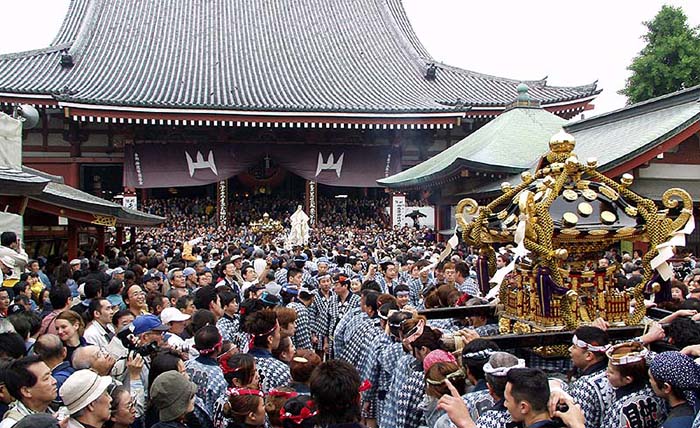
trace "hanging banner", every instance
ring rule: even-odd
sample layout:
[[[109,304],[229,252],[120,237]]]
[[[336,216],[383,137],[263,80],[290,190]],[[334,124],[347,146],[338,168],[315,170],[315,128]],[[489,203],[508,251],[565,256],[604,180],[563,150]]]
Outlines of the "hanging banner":
[[[308,212],[309,218],[309,227],[316,227],[317,213],[317,184],[313,181],[309,180],[306,184],[306,212]]]
[[[403,195],[392,195],[391,200],[391,209],[392,227],[401,226],[403,225],[406,212],[406,197]]]
[[[155,144],[125,145],[124,176],[124,186],[142,188],[197,186],[221,181],[247,171],[267,156],[277,165],[307,180],[311,180],[324,185],[354,187],[378,187],[376,180],[399,171],[399,157],[393,152],[399,149],[391,147],[330,146],[309,145],[277,145],[270,153],[270,146],[263,144],[195,144],[179,143]]]
[[[217,218],[219,226],[228,226],[228,192],[229,194],[228,179],[222,180],[217,183]]]

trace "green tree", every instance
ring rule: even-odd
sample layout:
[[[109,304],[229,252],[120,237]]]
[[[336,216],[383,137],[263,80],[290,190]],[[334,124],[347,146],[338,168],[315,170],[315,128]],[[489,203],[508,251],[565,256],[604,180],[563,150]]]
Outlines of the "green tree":
[[[688,25],[686,16],[682,8],[664,5],[652,21],[643,23],[649,30],[643,37],[647,44],[633,61],[628,70],[632,71],[632,75],[627,80],[625,88],[618,92],[626,96],[630,104],[638,102],[700,84],[700,36],[699,27],[692,28]]]

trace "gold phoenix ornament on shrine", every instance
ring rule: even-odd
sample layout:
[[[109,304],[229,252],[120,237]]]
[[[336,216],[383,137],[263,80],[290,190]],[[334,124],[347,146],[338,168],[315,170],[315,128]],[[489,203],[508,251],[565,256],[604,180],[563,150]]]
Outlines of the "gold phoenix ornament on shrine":
[[[284,230],[284,228],[278,220],[271,220],[268,213],[264,213],[262,219],[250,223],[250,228],[252,232],[261,237],[262,244],[265,245],[271,243],[273,238]]]
[[[659,209],[653,201],[640,196],[628,188],[633,182],[632,174],[624,174],[618,183],[597,171],[597,162],[594,158],[582,163],[573,152],[575,145],[574,137],[562,130],[550,139],[550,150],[541,160],[535,172],[523,172],[521,184],[502,183],[503,194],[487,205],[481,207],[472,199],[462,199],[458,205],[456,217],[464,242],[480,249],[476,267],[481,290],[485,293],[489,291],[489,282],[497,282],[499,300],[505,309],[500,321],[501,333],[526,333],[552,330],[573,329],[601,317],[614,325],[635,325],[641,322],[646,312],[643,293],[662,282],[660,274],[668,279],[669,268],[666,263],[673,245],[684,245],[684,237],[694,226],[691,197],[685,190],[677,188],[668,189],[662,196],[663,209]],[[649,242],[649,249],[642,259],[643,281],[631,289],[618,289],[615,276],[616,266],[596,270],[598,260],[604,251],[621,240]],[[496,271],[494,246],[501,246],[515,242],[515,259],[509,266]],[[629,306],[632,300],[635,304],[632,313]]]

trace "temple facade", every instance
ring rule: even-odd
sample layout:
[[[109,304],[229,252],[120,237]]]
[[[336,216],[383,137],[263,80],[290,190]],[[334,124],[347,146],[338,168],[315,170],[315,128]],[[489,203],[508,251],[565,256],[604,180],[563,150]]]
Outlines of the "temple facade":
[[[326,0],[258,2],[239,0],[192,1],[140,0],[72,0],[60,31],[47,48],[0,56],[0,104],[7,110],[18,104],[32,104],[41,110],[41,126],[25,133],[23,152],[25,165],[63,177],[66,184],[106,197],[133,190],[218,184],[219,193],[227,191],[232,178],[247,191],[273,191],[293,179],[317,195],[316,185],[382,189],[377,181],[436,155],[500,115],[511,102],[521,80],[491,76],[446,65],[432,59],[412,29],[400,0]],[[523,81],[542,109],[568,119],[589,108],[599,90],[595,83],[572,87],[550,87],[545,80]],[[140,190],[140,197],[148,197],[149,190]]]

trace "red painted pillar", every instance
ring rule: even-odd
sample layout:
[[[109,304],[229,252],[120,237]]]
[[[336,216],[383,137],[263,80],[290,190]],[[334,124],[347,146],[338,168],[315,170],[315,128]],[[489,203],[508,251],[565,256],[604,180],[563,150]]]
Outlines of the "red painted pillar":
[[[437,204],[435,207],[435,228],[436,238],[437,242],[441,242],[443,239],[442,235],[440,234],[440,230],[442,230],[442,212],[441,205]]]

